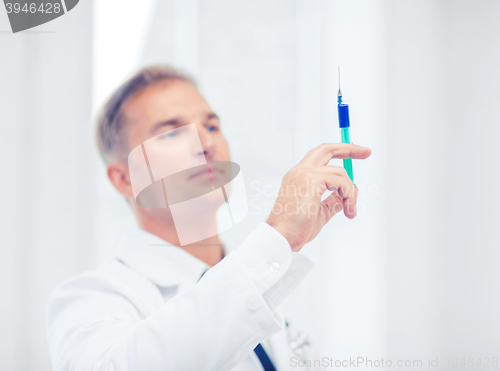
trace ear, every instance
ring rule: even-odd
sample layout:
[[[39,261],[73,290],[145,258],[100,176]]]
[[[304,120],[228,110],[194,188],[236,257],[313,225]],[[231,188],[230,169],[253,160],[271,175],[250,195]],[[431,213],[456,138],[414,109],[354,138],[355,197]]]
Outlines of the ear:
[[[130,180],[128,165],[125,163],[120,161],[118,162],[114,162],[109,164],[107,168],[107,174],[109,179],[119,193],[127,198],[134,198],[133,192]]]

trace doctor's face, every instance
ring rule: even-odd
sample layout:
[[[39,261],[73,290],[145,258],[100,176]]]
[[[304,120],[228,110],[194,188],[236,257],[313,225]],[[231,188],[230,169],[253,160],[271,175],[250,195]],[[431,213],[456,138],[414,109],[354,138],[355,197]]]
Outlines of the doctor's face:
[[[199,165],[206,162],[230,160],[229,149],[225,138],[222,134],[218,117],[195,87],[181,80],[165,80],[152,85],[139,92],[126,103],[123,112],[126,118],[129,143],[129,148],[133,149],[147,141],[148,165],[155,169],[161,167],[164,173],[177,173],[176,169],[190,169],[179,172],[175,179],[175,192],[184,194],[178,195],[181,199],[190,193],[194,195],[204,188],[211,187],[211,182],[226,176],[225,169],[218,167],[215,163],[211,168],[211,174],[207,173],[207,168]]]

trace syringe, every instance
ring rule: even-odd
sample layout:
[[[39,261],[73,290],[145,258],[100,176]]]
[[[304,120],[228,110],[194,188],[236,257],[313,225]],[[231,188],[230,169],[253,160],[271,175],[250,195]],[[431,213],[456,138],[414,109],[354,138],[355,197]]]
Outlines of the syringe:
[[[338,114],[340,131],[341,139],[342,143],[346,143],[351,144],[350,134],[350,130],[349,109],[347,104],[342,104],[342,93],[340,87],[340,65],[338,71],[339,79],[338,102]],[[348,158],[343,160],[343,165],[347,173],[354,185],[352,159]]]

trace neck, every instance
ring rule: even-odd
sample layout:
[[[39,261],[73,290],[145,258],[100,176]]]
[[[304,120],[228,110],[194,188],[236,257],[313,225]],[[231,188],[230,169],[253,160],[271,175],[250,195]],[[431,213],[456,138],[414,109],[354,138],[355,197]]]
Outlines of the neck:
[[[196,220],[189,219],[189,223],[183,223],[185,227],[182,232],[185,235],[195,236],[200,233],[211,236],[207,238],[188,244],[181,245],[179,237],[171,214],[169,209],[154,209],[154,211],[144,209],[139,206],[135,205],[135,213],[139,226],[144,230],[155,235],[168,242],[184,250],[212,267],[222,259],[222,245],[217,232],[217,226],[215,216],[215,212],[208,214],[203,218],[204,213],[198,214]]]

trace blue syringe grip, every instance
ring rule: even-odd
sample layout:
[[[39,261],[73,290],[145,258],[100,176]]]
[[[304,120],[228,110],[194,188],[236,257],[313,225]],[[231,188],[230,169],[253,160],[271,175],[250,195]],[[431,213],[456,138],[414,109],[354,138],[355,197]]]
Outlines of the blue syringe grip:
[[[350,127],[349,114],[348,105],[346,104],[339,104],[338,107],[339,127],[342,128],[346,127]]]

